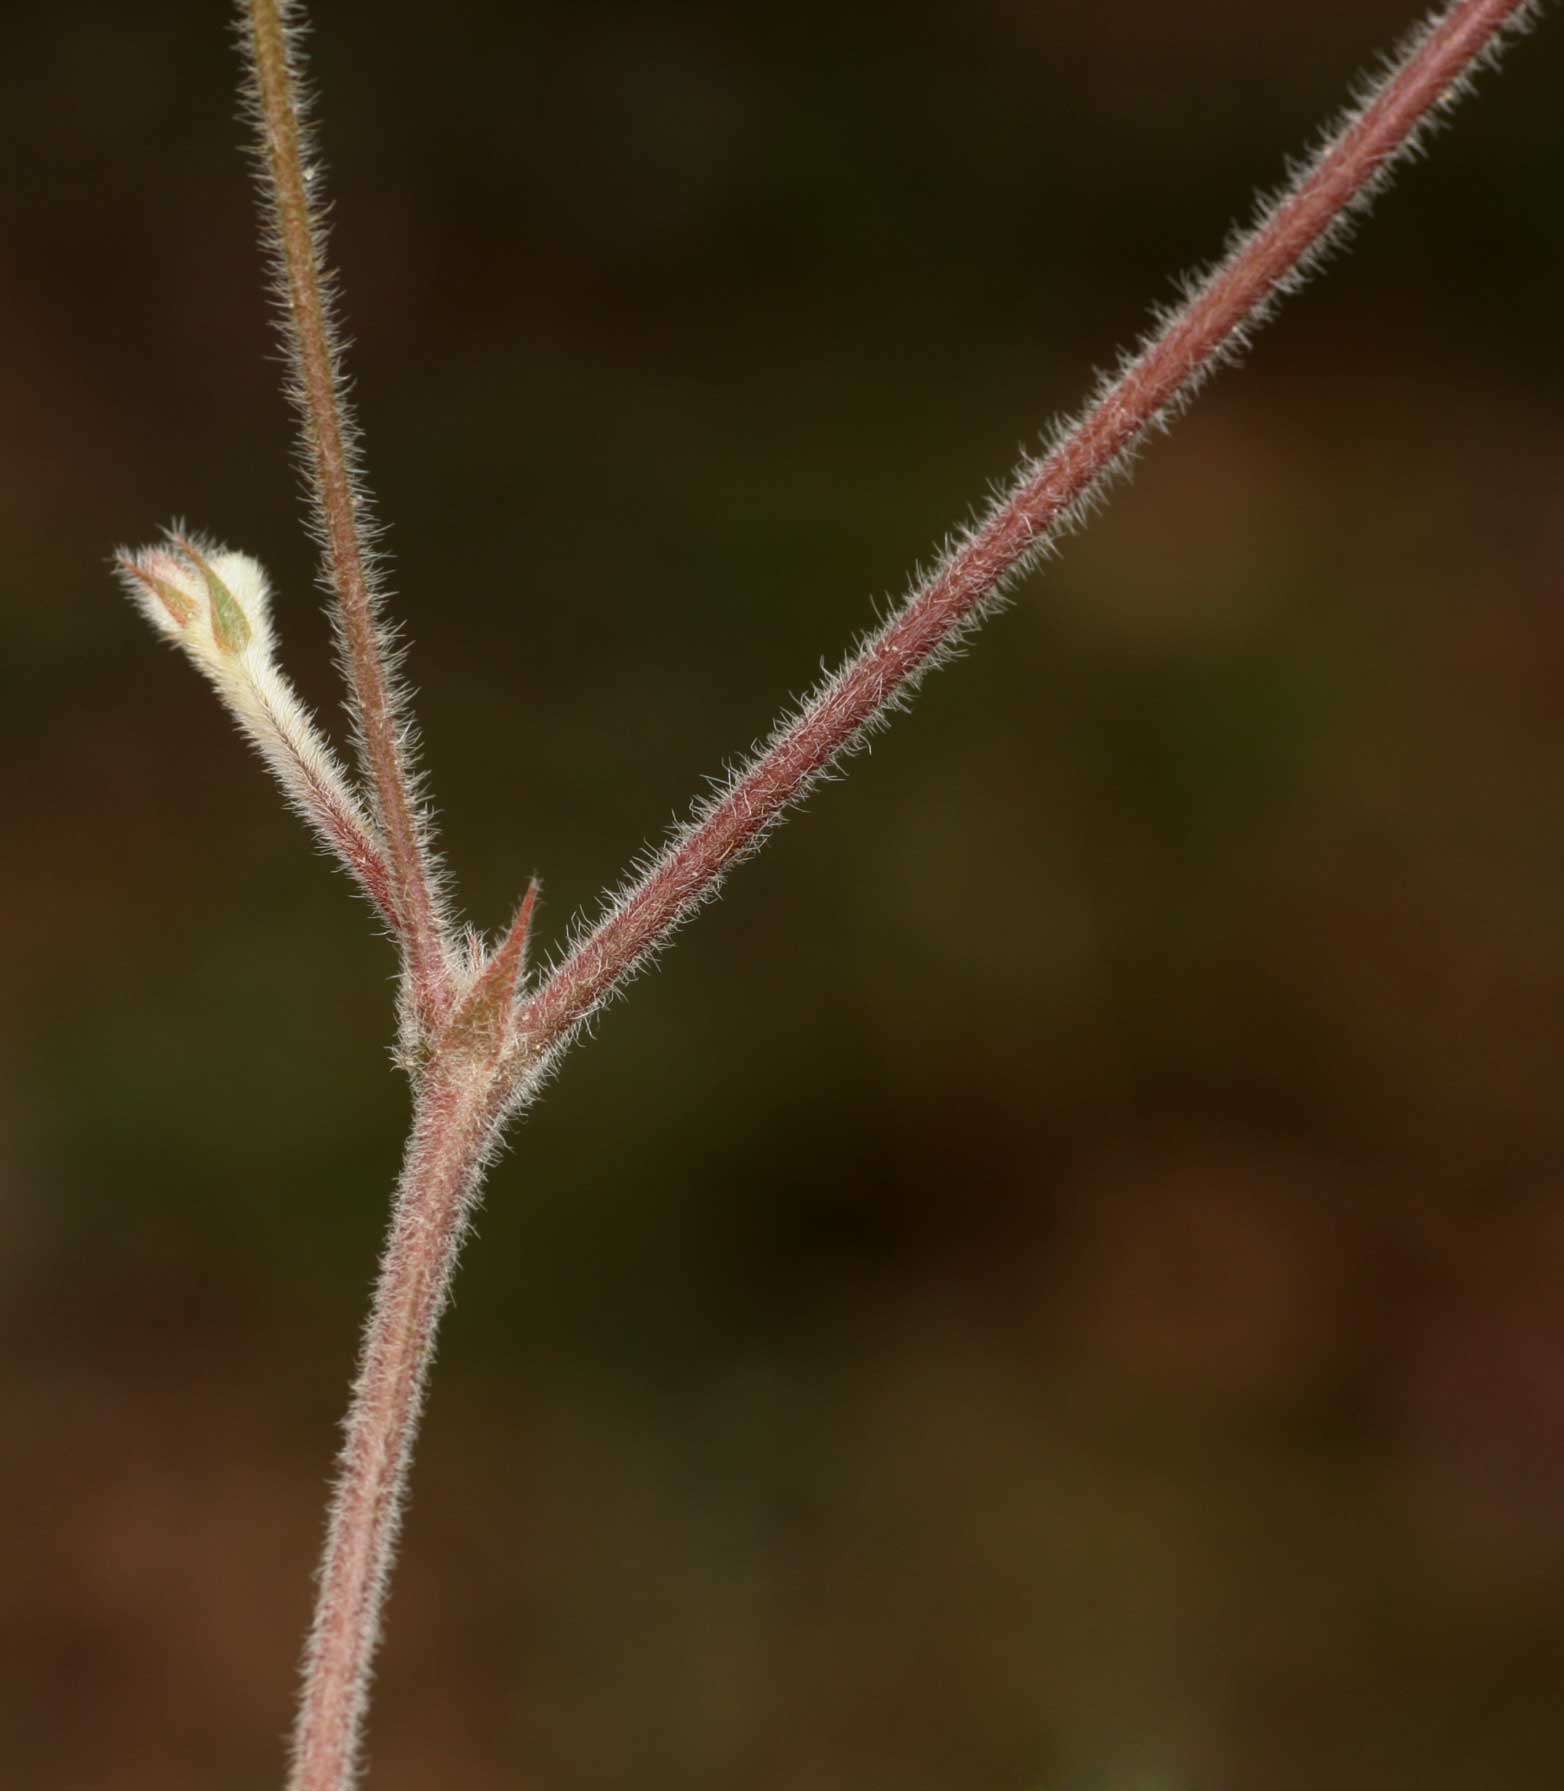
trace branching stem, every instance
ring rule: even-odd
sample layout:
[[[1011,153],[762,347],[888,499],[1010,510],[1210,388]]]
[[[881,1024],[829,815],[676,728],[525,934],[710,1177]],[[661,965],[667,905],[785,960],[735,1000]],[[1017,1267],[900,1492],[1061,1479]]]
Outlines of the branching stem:
[[[349,1415],[297,1730],[293,1791],[345,1791],[351,1783],[403,1488],[439,1319],[482,1167],[504,1120],[595,1010],[634,973],[798,798],[897,704],[1126,461],[1151,428],[1170,418],[1318,254],[1506,30],[1533,13],[1533,0],[1454,0],[1421,30],[1325,145],[1042,459],[1021,466],[1010,488],[883,625],[773,735],[769,743],[625,891],[519,1012],[509,1049],[491,1056],[484,1026],[453,1023],[436,1041],[417,1094],[414,1127]],[[278,0],[248,0],[307,408],[307,435],[319,465],[323,515],[398,893],[409,904],[408,950],[420,978],[443,976],[442,942],[377,647],[371,593],[365,579],[313,229],[300,164],[296,102]],[[507,978],[525,943],[529,903],[492,973]]]

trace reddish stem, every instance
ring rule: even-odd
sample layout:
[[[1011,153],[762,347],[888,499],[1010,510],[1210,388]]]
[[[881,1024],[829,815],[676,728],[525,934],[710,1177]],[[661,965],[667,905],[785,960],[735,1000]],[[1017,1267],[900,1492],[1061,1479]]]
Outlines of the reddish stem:
[[[354,463],[354,440],[336,354],[323,265],[322,235],[305,171],[305,130],[289,35],[290,0],[246,0],[263,163],[267,172],[284,288],[283,333],[296,374],[298,403],[344,663],[358,721],[362,764],[372,790],[395,888],[389,910],[400,930],[416,1012],[426,1035],[444,1014],[450,998],[449,975],[434,880],[405,757],[397,697],[388,677],[377,603],[361,526],[368,509]]]
[[[345,808],[336,791],[318,775],[302,754],[293,760],[310,793],[316,823],[335,848],[337,855],[373,902],[394,938],[401,939],[405,932],[396,903],[394,880],[379,844],[366,829],[359,817]]]
[[[1040,462],[1023,464],[1007,495],[789,722],[780,723],[769,744],[616,901],[528,1004],[513,1073],[524,1078],[640,967],[824,770],[902,699],[939,654],[982,616],[983,606],[1032,561],[1097,487],[1128,460],[1147,431],[1187,400],[1206,375],[1241,346],[1245,328],[1259,320],[1407,150],[1435,107],[1447,99],[1505,29],[1533,10],[1530,0],[1457,0],[1413,38],[1395,64],[1251,231],[1244,235]]]
[[[348,1428],[308,1662],[292,1791],[343,1791],[350,1785],[400,1502],[437,1324],[484,1159],[511,1101],[582,1023],[657,947],[825,768],[895,703],[1088,496],[1227,353],[1410,142],[1429,113],[1510,25],[1532,10],[1531,0],[1456,0],[1412,42],[1366,103],[1041,462],[1023,467],[1008,495],[772,741],[721,797],[707,806],[554,973],[522,1013],[518,1047],[499,1063],[480,1062],[466,1046],[437,1046],[420,1088],[414,1133],[372,1311]]]
[[[500,1118],[492,1079],[447,1077],[433,1069],[424,1079],[364,1341],[342,1448],[295,1733],[291,1791],[341,1791],[352,1783],[385,1591],[439,1318],[448,1300],[455,1260],[486,1154]]]

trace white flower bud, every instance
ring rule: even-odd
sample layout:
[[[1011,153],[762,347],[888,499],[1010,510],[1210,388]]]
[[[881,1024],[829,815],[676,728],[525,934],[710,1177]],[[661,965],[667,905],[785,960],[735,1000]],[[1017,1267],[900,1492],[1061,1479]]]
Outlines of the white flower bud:
[[[125,589],[158,631],[180,646],[209,681],[278,778],[290,800],[390,918],[393,901],[381,844],[341,764],[275,661],[269,585],[262,567],[252,558],[171,532],[163,545],[117,556],[117,564]]]

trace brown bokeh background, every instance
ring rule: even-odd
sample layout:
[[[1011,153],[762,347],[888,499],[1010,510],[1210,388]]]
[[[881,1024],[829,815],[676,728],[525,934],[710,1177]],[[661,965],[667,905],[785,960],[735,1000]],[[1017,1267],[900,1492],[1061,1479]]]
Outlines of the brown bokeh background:
[[[569,1066],[495,1175],[445,1334],[371,1731],[374,1788],[620,1785],[787,1791],[1451,1791],[1551,1783],[1564,1743],[1564,573],[1560,35],[1552,20],[1383,202],[1351,255],[1308,289],[1003,620],[744,874]],[[1129,334],[1407,19],[1406,0],[797,7],[400,5],[322,5],[316,62],[369,464],[391,531],[444,835],[474,919],[494,926],[531,870],[545,876],[550,938],[852,632]],[[0,1247],[0,1783],[65,1791],[275,1786],[328,1466],[406,1107],[387,1060],[390,963],[344,884],[314,856],[198,683],[116,597],[104,558],[178,514],[265,559],[279,584],[290,668],[335,721],[329,653],[294,504],[220,5],[19,2],[8,9],[0,523],[5,549],[4,1247]]]

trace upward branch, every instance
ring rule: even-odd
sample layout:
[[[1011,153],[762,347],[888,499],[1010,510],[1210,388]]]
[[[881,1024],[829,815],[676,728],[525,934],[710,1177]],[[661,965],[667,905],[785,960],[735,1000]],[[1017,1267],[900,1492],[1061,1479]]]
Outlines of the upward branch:
[[[447,934],[427,832],[420,815],[406,748],[412,731],[389,664],[392,657],[366,537],[373,531],[368,502],[356,464],[356,431],[347,405],[334,337],[329,275],[324,264],[322,225],[311,189],[313,173],[293,48],[293,0],[244,0],[244,36],[250,62],[253,106],[272,221],[279,280],[280,328],[293,366],[293,386],[342,663],[348,683],[360,761],[386,844],[404,960],[404,996],[414,1037],[427,1038],[445,1014],[451,998]]]
[[[1256,222],[1041,457],[1019,468],[1010,487],[913,590],[898,612],[873,633],[639,875],[515,1016],[534,895],[443,1029],[435,1028],[348,1421],[296,1731],[292,1791],[347,1791],[354,1781],[373,1656],[429,1361],[461,1239],[505,1118],[593,1011],[625,983],[814,782],[896,706],[1130,456],[1149,430],[1170,417],[1310,264],[1507,31],[1535,14],[1536,0],[1447,0]],[[388,696],[359,534],[316,245],[300,159],[298,109],[283,26],[292,0],[246,0],[253,33],[257,87],[273,179],[309,448],[317,467],[324,527],[361,711],[364,754],[379,795],[410,961],[426,1003],[448,989],[444,941],[398,748],[394,698]]]
[[[1031,567],[1117,471],[1124,470],[1149,431],[1176,416],[1211,372],[1242,349],[1250,331],[1304,275],[1418,141],[1432,118],[1462,92],[1473,69],[1498,51],[1506,35],[1535,17],[1536,0],[1452,0],[1422,24],[1276,199],[1262,202],[1256,221],[1203,278],[1187,283],[1183,305],[1160,315],[1158,325],[1073,423],[1057,430],[1049,453],[1021,463],[1005,492],[913,588],[899,610],[776,726],[767,744],[608,902],[597,924],[554,971],[523,1011],[512,1067],[518,1086],[569,1042],[583,1022],[645,964],[825,772],[903,704],[926,672],[993,609],[1007,587]]]

